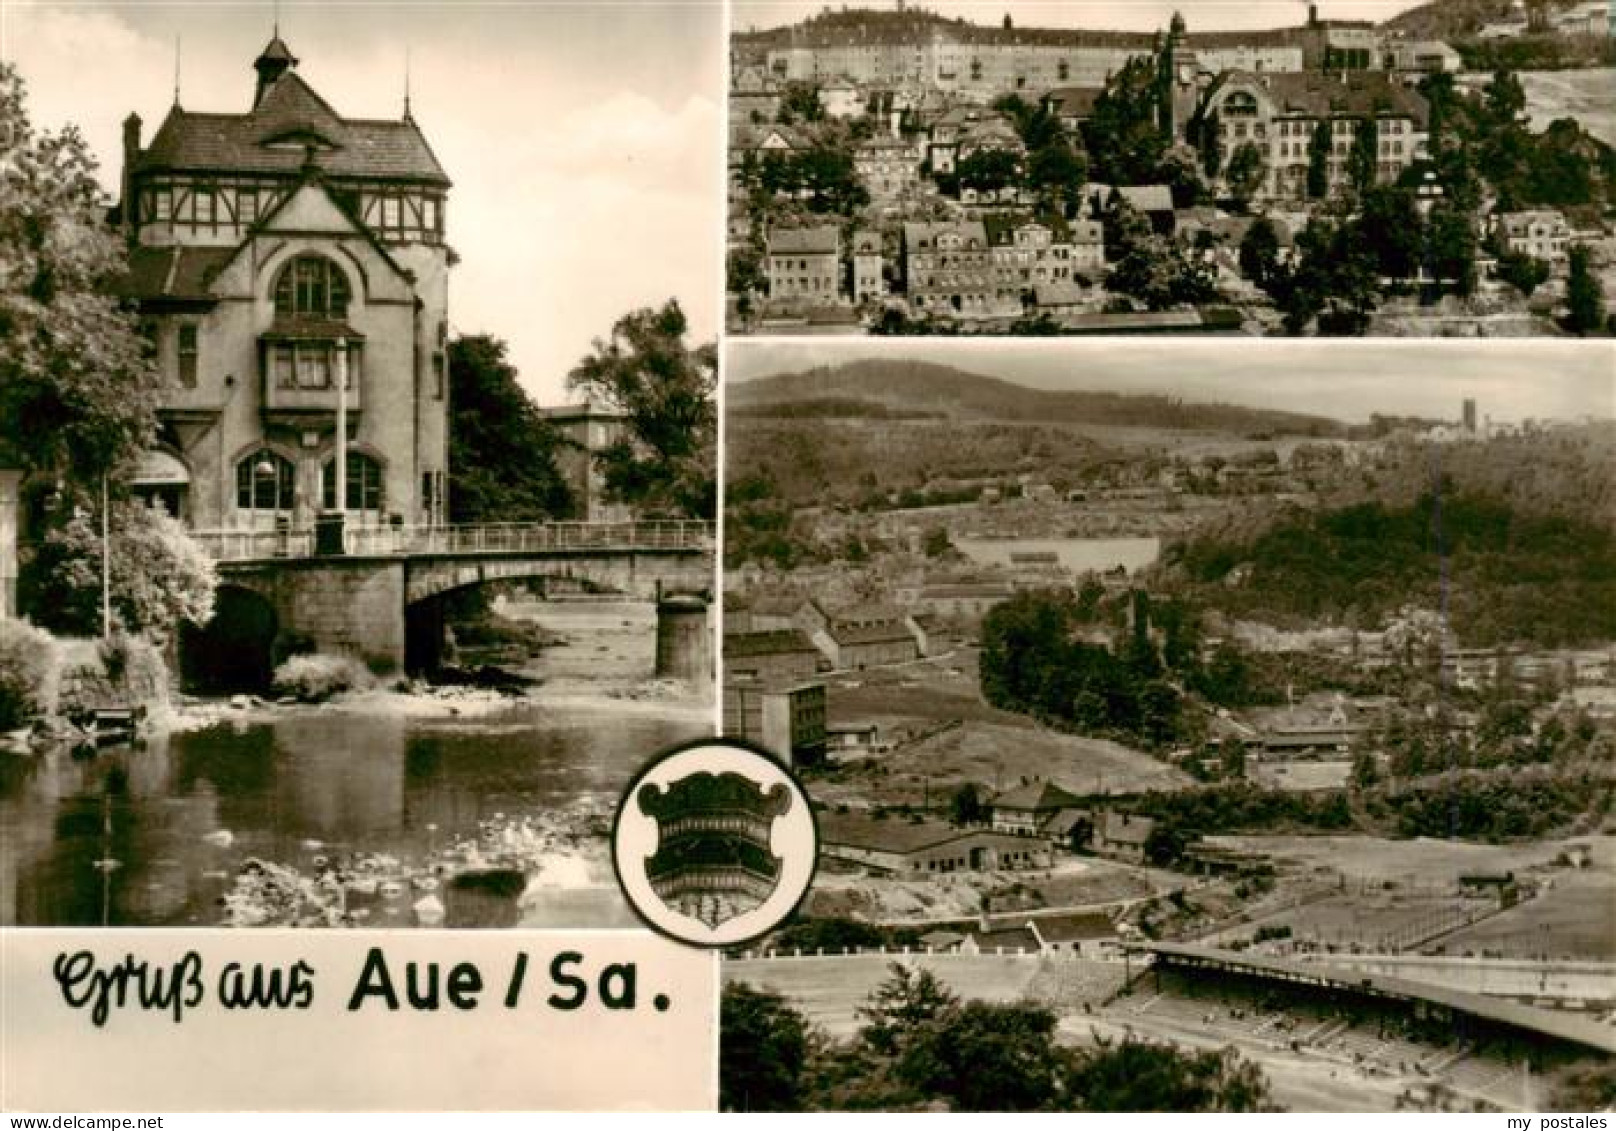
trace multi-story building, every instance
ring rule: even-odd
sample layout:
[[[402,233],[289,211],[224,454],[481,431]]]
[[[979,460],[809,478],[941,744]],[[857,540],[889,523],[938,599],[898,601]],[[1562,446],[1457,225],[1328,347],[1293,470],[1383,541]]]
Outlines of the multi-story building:
[[[840,233],[834,226],[827,225],[809,228],[771,231],[768,236],[766,266],[771,300],[804,299],[821,303],[834,303],[841,298]]]
[[[990,246],[993,269],[995,305],[1000,313],[1019,314],[1025,306],[1034,301],[1035,288],[1045,284],[1071,281],[1073,268],[1072,246],[1064,229],[1060,232],[1041,222],[1000,215],[987,217],[984,224]]]
[[[913,143],[900,137],[877,137],[860,144],[853,152],[854,170],[860,182],[875,201],[888,200],[900,196],[918,183],[921,158],[918,147]]]
[[[910,305],[920,312],[975,317],[991,317],[995,285],[991,249],[981,220],[956,223],[906,223],[903,227],[904,278]]]
[[[605,481],[594,457],[628,434],[628,421],[624,413],[608,407],[587,401],[580,404],[546,408],[541,412],[560,434],[563,443],[556,454],[556,468],[572,493],[576,519],[588,521],[625,521],[633,518],[632,509],[621,503],[608,502],[605,497]]]
[[[1391,71],[1426,73],[1456,72],[1462,69],[1462,58],[1458,52],[1446,43],[1434,40],[1411,40],[1400,39],[1388,41],[1383,49],[1385,69]]]
[[[316,512],[345,508],[349,523],[439,523],[447,513],[447,283],[452,257],[443,237],[449,181],[408,108],[395,120],[345,119],[303,80],[288,46],[276,35],[257,58],[250,109],[243,113],[197,113],[174,105],[149,143],[142,146],[140,118],[132,113],[124,124],[122,190],[118,215],[131,246],[127,293],[137,301],[169,388],[161,407],[160,498],[198,528],[310,526]],[[336,472],[338,416],[347,423],[345,476]]]
[[[1496,229],[1499,237],[1508,250],[1553,263],[1565,261],[1570,230],[1563,214],[1554,209],[1540,209],[1499,214],[1495,219]]]
[[[988,26],[948,20],[921,10],[827,12],[793,27],[736,36],[735,47],[740,66],[761,65],[776,80],[824,84],[848,81],[863,87],[922,87],[948,91],[985,103],[998,94],[1016,91],[1033,98],[1062,86],[1101,86],[1133,58],[1151,56],[1160,45],[1148,32]],[[1304,63],[1308,29],[1294,28],[1263,31],[1204,33],[1189,38],[1213,70],[1235,67],[1267,71],[1299,71]]]
[[[881,232],[870,230],[858,230],[853,235],[851,253],[851,294],[856,303],[878,300],[885,296],[883,238]]]
[[[1343,72],[1338,75],[1225,73],[1207,87],[1189,129],[1212,132],[1225,165],[1242,144],[1254,144],[1264,157],[1265,182],[1261,196],[1298,200],[1306,195],[1311,145],[1321,122],[1329,126],[1328,181],[1332,193],[1347,183],[1348,156],[1358,129],[1373,127],[1376,133],[1377,179],[1381,184],[1395,180],[1409,165],[1427,154],[1428,103],[1415,89],[1377,72]]]

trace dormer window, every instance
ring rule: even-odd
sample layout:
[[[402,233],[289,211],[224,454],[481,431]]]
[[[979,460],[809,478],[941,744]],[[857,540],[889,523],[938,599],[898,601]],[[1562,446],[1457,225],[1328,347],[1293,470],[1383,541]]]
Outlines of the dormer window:
[[[334,263],[322,256],[310,255],[296,258],[282,270],[274,289],[275,312],[280,317],[308,317],[340,320],[346,317],[351,295],[346,275]]]

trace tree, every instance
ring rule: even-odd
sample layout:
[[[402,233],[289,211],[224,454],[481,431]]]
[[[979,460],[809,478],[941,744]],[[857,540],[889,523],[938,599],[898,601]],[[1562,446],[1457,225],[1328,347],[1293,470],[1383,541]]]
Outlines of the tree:
[[[954,1111],[1024,1111],[1059,1110],[1063,1105],[1068,1056],[1054,1038],[1056,1016],[1048,1009],[1031,1004],[972,1001],[944,1011],[929,1023],[918,1026],[903,1047],[895,1067],[898,1078],[925,1095],[945,1099]]]
[[[778,994],[741,983],[727,983],[722,990],[720,1009],[720,1109],[727,1111],[793,1111],[802,1109],[805,1064],[811,1043],[807,1021]]]
[[[1317,200],[1324,199],[1329,193],[1329,164],[1333,137],[1331,124],[1328,119],[1322,119],[1317,125],[1308,143],[1308,163],[1306,177],[1306,188],[1308,197]]]
[[[898,1056],[918,1030],[959,1005],[959,998],[935,977],[931,971],[894,962],[889,964],[889,976],[874,988],[855,1012],[863,1023],[858,1038],[870,1048],[885,1056]]]
[[[115,622],[126,632],[164,643],[181,623],[202,626],[212,617],[218,575],[212,562],[179,521],[165,512],[134,501],[121,501],[112,505],[110,522],[111,548],[110,576],[111,606]],[[45,537],[25,579],[22,597],[37,623],[58,633],[87,636],[100,634],[103,545],[98,515],[84,508]]]
[[[1157,116],[1158,93],[1155,62],[1151,57],[1139,56],[1129,60],[1112,79],[1095,103],[1093,115],[1082,125],[1093,180],[1114,185],[1130,185],[1148,183],[1154,175],[1171,141],[1161,130]]]
[[[108,226],[92,155],[78,130],[71,125],[58,134],[35,132],[26,115],[24,84],[11,65],[0,63],[0,138],[4,138],[5,190],[0,196],[0,447],[35,480],[94,498],[104,475],[116,477],[155,439],[161,379],[133,315],[112,296],[111,286],[126,268],[120,241]],[[75,500],[63,499],[65,515]]]
[[[1511,251],[1499,256],[1497,274],[1499,278],[1517,288],[1523,295],[1528,297],[1551,276],[1551,270],[1548,263],[1522,252]]]
[[[950,803],[950,818],[955,825],[967,826],[981,823],[990,816],[991,809],[984,801],[978,786],[974,783],[968,782],[961,785],[952,795]]]
[[[1242,273],[1258,287],[1267,291],[1279,268],[1279,255],[1280,247],[1277,229],[1267,217],[1260,217],[1252,223],[1242,239],[1239,251],[1239,260]]]
[[[577,504],[555,463],[565,441],[521,387],[516,369],[508,363],[506,342],[485,334],[454,338],[448,349],[450,392],[449,443],[449,518],[454,523],[526,521],[569,517]]]
[[[819,88],[815,84],[797,81],[785,84],[776,118],[780,124],[791,125],[798,121],[815,122],[824,119],[824,109],[819,97]]]
[[[1600,283],[1591,270],[1591,254],[1587,245],[1577,244],[1570,248],[1568,258],[1569,270],[1567,284],[1567,328],[1579,335],[1586,335],[1601,329],[1605,320],[1603,293]]]
[[[1028,184],[1051,210],[1061,211],[1068,204],[1079,200],[1087,172],[1087,160],[1082,152],[1073,148],[1063,137],[1033,152],[1028,163]]]
[[[1266,165],[1262,153],[1254,143],[1247,141],[1238,147],[1229,162],[1226,178],[1232,196],[1241,209],[1247,207],[1261,188],[1267,173]]]
[[[687,322],[677,300],[670,300],[659,309],[643,308],[624,316],[614,325],[610,338],[595,341],[593,351],[569,374],[569,388],[596,396],[625,415],[628,433],[595,456],[604,475],[607,497],[630,505],[643,512],[713,518],[716,513],[716,347],[710,343],[692,348],[686,344]]]
[[[1022,176],[1021,160],[1013,151],[997,148],[974,150],[957,163],[956,172],[960,186],[982,192],[994,192],[1018,183]]]
[[[1406,279],[1414,276],[1424,250],[1425,222],[1418,210],[1416,198],[1412,190],[1397,186],[1379,186],[1362,194],[1359,215],[1354,223],[1361,244],[1369,253],[1379,274],[1392,279]]]
[[[1115,1045],[1104,1045],[1082,1056],[1071,1075],[1071,1091],[1084,1110],[1112,1112],[1249,1112],[1267,1110],[1271,1102],[1267,1082],[1260,1069],[1231,1049],[1190,1051],[1128,1038]]]
[[[1374,117],[1366,117],[1357,123],[1347,158],[1346,170],[1349,182],[1355,194],[1361,198],[1376,186],[1378,171],[1378,127]]]
[[[1426,239],[1432,272],[1438,280],[1452,280],[1457,294],[1468,295],[1474,290],[1477,277],[1476,262],[1478,243],[1470,216],[1454,208],[1440,207],[1432,210],[1426,225]]]

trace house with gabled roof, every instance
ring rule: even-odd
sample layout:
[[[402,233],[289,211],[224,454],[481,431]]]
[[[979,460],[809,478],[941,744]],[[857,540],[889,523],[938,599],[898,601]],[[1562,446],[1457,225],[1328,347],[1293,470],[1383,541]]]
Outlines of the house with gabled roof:
[[[136,481],[133,488],[201,528],[308,528],[317,512],[338,508],[337,482],[349,524],[440,523],[447,517],[447,283],[454,256],[446,241],[446,202],[451,183],[407,105],[396,120],[349,118],[335,110],[297,71],[298,59],[277,34],[255,60],[251,104],[243,113],[198,112],[174,105],[147,144],[135,113],[124,121],[121,197],[115,213],[132,248],[121,292],[136,304],[168,385],[160,410],[161,487]],[[339,407],[349,422],[346,443],[336,441]],[[336,468],[338,448],[346,450],[342,475]]]

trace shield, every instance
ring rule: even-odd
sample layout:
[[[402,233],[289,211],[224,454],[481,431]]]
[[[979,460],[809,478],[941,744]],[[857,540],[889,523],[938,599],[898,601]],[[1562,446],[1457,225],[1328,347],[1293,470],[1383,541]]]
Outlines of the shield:
[[[645,784],[636,798],[643,814],[657,821],[657,849],[646,861],[646,875],[653,890],[666,906],[714,928],[766,903],[778,886],[783,861],[771,850],[771,834],[776,820],[792,808],[791,790],[781,782],[766,788],[738,773],[699,771],[666,785]]]

